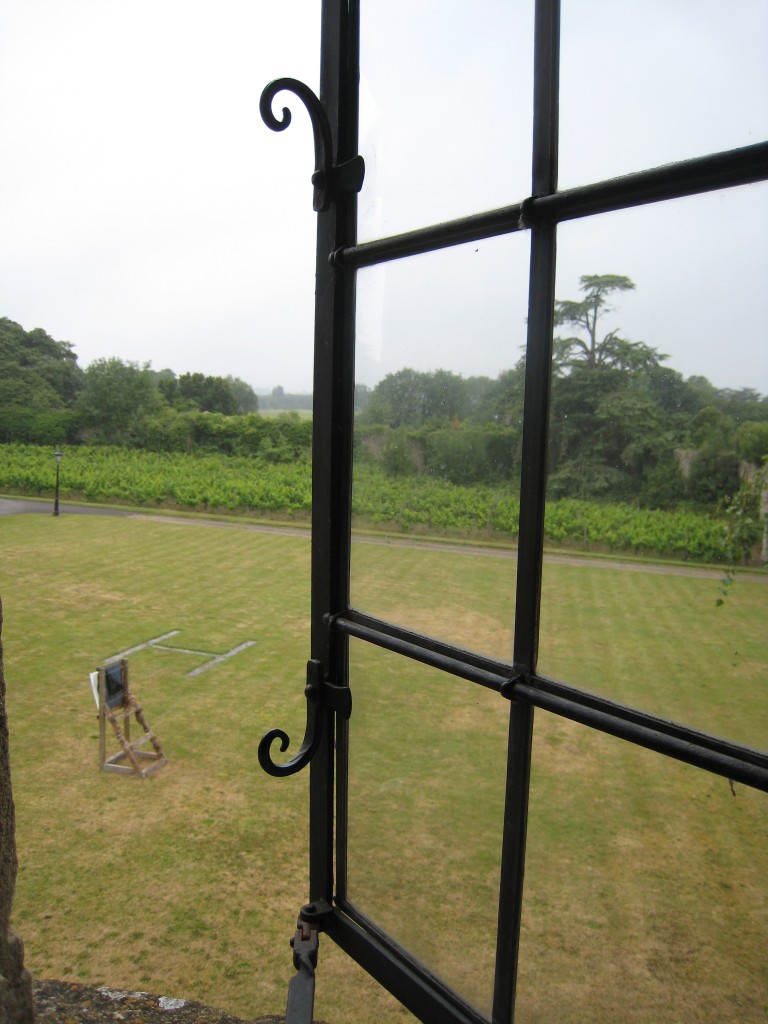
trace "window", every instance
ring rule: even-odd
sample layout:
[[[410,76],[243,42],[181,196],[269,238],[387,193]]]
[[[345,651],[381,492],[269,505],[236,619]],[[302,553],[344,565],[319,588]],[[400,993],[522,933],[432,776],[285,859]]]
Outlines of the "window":
[[[682,585],[658,600],[643,573],[625,571],[619,591],[609,591],[605,567],[557,567],[543,558],[553,349],[559,266],[573,273],[623,272],[622,259],[641,248],[682,303],[713,313],[719,271],[745,243],[744,224],[763,221],[751,244],[764,246],[767,152],[763,106],[740,102],[766,85],[763,55],[756,48],[766,16],[759,4],[744,2],[743,20],[716,3],[696,12],[654,5],[563,4],[551,0],[522,4],[440,6],[334,0],[324,3],[320,104],[300,84],[284,79],[265,89],[261,112],[272,128],[283,128],[271,107],[281,90],[293,91],[311,111],[316,139],[315,205],[318,211],[313,474],[313,587],[307,733],[299,753],[281,766],[270,752],[279,730],[265,736],[259,758],[272,775],[288,774],[310,764],[310,901],[302,911],[287,1020],[310,1020],[317,929],[327,934],[422,1021],[482,1024],[560,1015],[583,999],[585,971],[593,983],[584,1012],[604,1003],[610,1019],[629,1019],[625,1008],[643,1001],[660,1021],[672,987],[688,977],[669,964],[669,950],[704,975],[728,962],[728,929],[739,926],[724,901],[720,948],[693,948],[697,917],[729,882],[727,865],[707,861],[707,845],[678,810],[687,801],[715,800],[738,784],[744,815],[710,820],[711,830],[752,828],[768,785],[764,701],[759,715],[734,715],[708,655],[690,649],[668,611],[693,599]],[[355,424],[355,390],[373,361],[383,374],[415,365],[454,374],[488,373],[516,364],[525,343],[521,448],[508,473],[519,493],[518,559],[413,546],[395,567],[355,525],[367,481]],[[676,692],[677,665],[700,658],[701,698],[694,707]],[[617,616],[579,620],[581,596],[603,590]],[[598,936],[604,930],[637,954],[618,965]],[[659,893],[678,885],[685,914],[670,921]],[[739,980],[724,984],[725,998],[753,1000],[758,1015],[767,993],[738,993]],[[579,265],[596,238],[603,241],[604,268]],[[684,255],[706,261],[708,278],[679,272]],[[458,324],[466,342],[452,349],[441,341]],[[681,75],[681,48],[692,54],[697,74]],[[681,882],[675,866],[683,857],[697,861]],[[739,67],[721,61],[735,46],[744,52]],[[362,181],[360,133],[365,134],[367,177]],[[593,145],[596,134],[610,134],[613,146]],[[567,188],[558,189],[558,159]]]

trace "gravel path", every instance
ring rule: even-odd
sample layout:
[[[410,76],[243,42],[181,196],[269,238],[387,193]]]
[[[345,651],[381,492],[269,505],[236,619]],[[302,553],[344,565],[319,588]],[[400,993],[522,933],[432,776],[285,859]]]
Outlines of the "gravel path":
[[[251,523],[167,515],[156,515],[147,512],[80,505],[60,504],[60,514],[81,514],[138,517],[158,522],[226,529],[236,529],[273,534],[309,537],[309,527],[274,526]],[[652,563],[623,561],[618,559],[572,555],[547,554],[544,559],[546,563],[605,569],[617,569],[634,572],[721,580],[724,570]],[[497,558],[517,559],[517,550],[404,538],[357,534],[355,539],[357,543],[447,551]],[[27,513],[52,513],[52,503],[48,501],[0,498],[0,515]],[[768,573],[740,573],[740,580],[751,583],[768,584]]]

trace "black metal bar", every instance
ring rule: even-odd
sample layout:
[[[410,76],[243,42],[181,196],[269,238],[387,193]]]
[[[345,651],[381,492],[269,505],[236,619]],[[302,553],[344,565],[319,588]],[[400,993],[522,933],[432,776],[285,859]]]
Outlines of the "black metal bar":
[[[350,956],[424,1024],[487,1024],[487,1018],[465,1002],[422,964],[381,932],[374,924],[359,914],[350,904],[345,904],[328,919],[325,926],[326,933]],[[363,1012],[360,1021],[367,1019]]]
[[[768,178],[768,141],[744,148],[712,154],[626,175],[615,179],[559,192],[534,199],[531,205],[531,218],[542,222],[560,222],[651,203],[690,196],[716,190],[754,183]]]
[[[543,555],[546,464],[555,291],[556,226],[540,226],[532,220],[523,434],[521,448],[520,510],[514,644],[514,664],[527,673],[535,671],[538,646],[539,612]],[[522,911],[534,709],[513,700],[510,716],[498,915],[493,1010],[493,1024],[511,1024],[514,1017]],[[532,196],[553,193],[557,187],[560,9],[558,0],[537,0],[534,45],[534,103],[532,165]]]
[[[359,268],[452,246],[466,242],[492,237],[524,229],[526,225],[522,219],[523,203],[513,205],[396,235],[339,249],[333,255],[334,262],[339,266]]]
[[[434,644],[425,645],[407,640],[388,631],[380,630],[340,617],[334,624],[334,628],[343,634],[367,641],[377,646],[405,656],[411,659],[499,692],[510,682],[511,669],[504,675],[498,675],[471,664],[464,658],[438,650]]]
[[[694,742],[689,742],[664,732],[652,730],[632,720],[614,717],[592,707],[567,700],[560,696],[519,682],[514,689],[514,699],[527,702],[536,707],[542,708],[605,733],[630,741],[635,744],[760,790],[768,791],[768,767],[761,767],[749,761],[724,754]]]
[[[336,363],[334,371],[334,401],[333,432],[329,440],[337,460],[333,484],[338,498],[334,513],[336,576],[332,593],[333,604],[325,623],[332,656],[335,685],[349,687],[348,638],[332,631],[330,625],[335,614],[348,607],[350,586],[351,519],[355,377],[354,379],[355,270],[334,267],[340,293],[336,328]],[[342,113],[346,131],[340,145],[339,160],[352,160],[357,153],[358,135],[360,20],[359,0],[347,0],[346,56]],[[349,715],[336,717],[336,834],[335,893],[346,894],[347,883]],[[357,196],[351,193],[346,199],[344,231],[347,237],[356,240],[357,222]]]
[[[377,240],[339,248],[331,257],[338,266],[359,268],[529,228],[535,223],[543,225],[696,194],[719,189],[754,183],[768,178],[768,143],[759,143],[748,147],[704,156],[558,192],[536,194],[523,202]]]
[[[315,352],[313,395],[313,467],[311,657],[324,664],[329,681],[338,686],[347,684],[344,645],[330,640],[328,618],[348,604],[352,424],[354,383],[353,354],[354,274],[332,266],[328,255],[341,245],[355,244],[356,236],[356,193],[340,191],[328,208],[318,213],[316,261]],[[320,100],[327,113],[333,151],[333,165],[340,165],[357,156],[357,87],[358,81],[355,3],[347,0],[323,0],[321,20]],[[322,733],[310,770],[310,900],[330,899],[333,895],[335,712],[329,708],[320,712]]]
[[[677,758],[680,751],[695,751],[696,763],[703,767],[721,765],[738,772],[741,781],[761,789],[768,776],[768,754],[686,726],[536,674],[527,678],[510,663],[498,662],[428,637],[424,637],[388,623],[350,611],[350,618],[341,617],[334,620],[333,629],[498,692],[520,703],[540,707],[585,724],[598,723],[594,727],[624,738],[651,737],[658,752]],[[605,723],[614,723],[610,730],[603,727]],[[532,697],[531,692],[541,696]]]
[[[351,609],[334,621],[333,627],[346,631],[350,635],[363,635],[352,632],[354,627],[364,627],[368,629],[371,637],[389,637],[418,646],[420,650],[442,654],[448,659],[452,659],[503,679],[509,679],[514,672],[511,664],[415,631],[394,623],[371,616],[356,609]],[[384,642],[377,639],[371,639],[380,646],[384,646]],[[491,688],[496,689],[496,682],[491,681]]]
[[[684,744],[692,744],[746,764],[756,765],[768,772],[768,753],[744,746],[715,735],[701,732],[673,721],[659,717],[588,692],[580,690],[536,674],[528,682],[536,688],[564,701],[628,723],[633,723],[645,729],[675,738]]]
[[[54,454],[56,466],[55,494],[53,516],[60,516],[59,502],[60,484],[60,464],[62,456],[61,450],[57,449]]]

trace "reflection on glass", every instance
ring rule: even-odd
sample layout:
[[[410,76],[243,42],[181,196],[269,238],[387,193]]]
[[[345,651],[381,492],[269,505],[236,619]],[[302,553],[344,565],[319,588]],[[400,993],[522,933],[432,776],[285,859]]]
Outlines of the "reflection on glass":
[[[356,357],[357,401],[353,479],[354,525],[351,592],[354,607],[472,647],[485,645],[485,631],[477,626],[487,611],[502,629],[511,630],[515,563],[508,557],[519,525],[519,456],[523,372],[520,363],[525,343],[529,241],[522,235],[513,235],[408,259],[359,272]],[[434,549],[434,541],[507,545],[506,559],[479,558]],[[366,531],[433,542],[431,551],[374,548]],[[495,647],[501,657],[509,658],[512,644],[506,635],[503,652]]]
[[[713,1],[671,4],[661,0],[640,0],[619,4],[563,0],[562,13],[559,186],[563,189],[679,160],[764,141],[768,136],[768,63],[765,59],[765,42],[768,32],[768,8],[762,0],[741,0],[734,6]]]
[[[366,177],[360,197],[359,239],[368,240],[519,201],[530,192],[532,92],[532,41],[533,3],[485,3],[481,11],[471,4],[438,5],[410,0],[366,0],[361,9],[360,150],[366,162]]]
[[[487,1012],[491,1003],[494,968],[507,735],[509,706],[499,695],[360,642],[351,641],[350,676],[356,709],[350,723],[348,890],[350,900],[401,945],[431,968],[465,999]]]
[[[764,926],[768,905],[765,882],[768,871],[768,826],[764,794],[737,784],[734,797],[728,781],[544,713],[536,713],[517,1007],[520,1020],[620,1021],[624,1024],[675,1024],[682,1020],[714,1024],[726,1021],[761,1021],[768,996]]]
[[[768,440],[768,362],[766,354],[768,251],[763,243],[768,187],[760,185],[563,225],[560,230],[558,285],[559,339],[552,391],[547,519],[549,557],[545,560],[539,670],[642,708],[763,749],[768,735],[768,704],[758,683],[768,671],[768,590],[762,577],[739,572],[733,585],[727,583],[728,558],[749,559],[759,566],[762,535],[758,492],[766,487],[758,468]],[[658,560],[655,564],[622,564],[628,556]],[[587,560],[595,553],[613,555],[613,562]]]

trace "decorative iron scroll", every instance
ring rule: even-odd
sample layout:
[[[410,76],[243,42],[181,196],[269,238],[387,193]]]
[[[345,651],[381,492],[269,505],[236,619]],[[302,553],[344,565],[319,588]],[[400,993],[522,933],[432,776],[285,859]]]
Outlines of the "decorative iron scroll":
[[[272,729],[265,734],[259,744],[258,751],[259,762],[264,771],[275,777],[284,777],[297,773],[309,763],[318,746],[320,738],[319,712],[323,682],[323,667],[319,661],[311,660],[307,663],[307,683],[305,689],[305,694],[307,701],[307,722],[303,742],[297,754],[290,760],[282,765],[272,761],[271,746],[275,740],[280,740],[280,751],[286,751],[290,741],[288,736],[282,729]]]
[[[297,773],[309,764],[319,744],[322,726],[321,711],[325,710],[334,711],[346,720],[351,716],[352,702],[351,692],[348,686],[338,686],[325,679],[323,665],[319,660],[310,660],[307,664],[307,683],[304,691],[307,701],[307,722],[303,742],[297,754],[285,764],[279,764],[272,760],[271,748],[275,740],[279,740],[281,752],[287,750],[290,742],[288,735],[282,729],[272,729],[265,734],[259,744],[258,751],[259,762],[264,771],[273,776],[284,777]]]
[[[279,91],[293,92],[303,103],[309,115],[313,130],[315,154],[315,170],[311,179],[314,187],[313,208],[317,213],[327,210],[336,193],[344,191],[360,191],[363,183],[365,168],[363,158],[359,155],[339,165],[333,165],[333,149],[331,129],[327,114],[321,102],[308,86],[298,80],[290,78],[280,78],[269,83],[261,94],[259,106],[261,116],[267,127],[276,132],[284,131],[291,124],[292,116],[288,107],[282,107],[282,118],[276,117],[272,109],[273,100]]]

